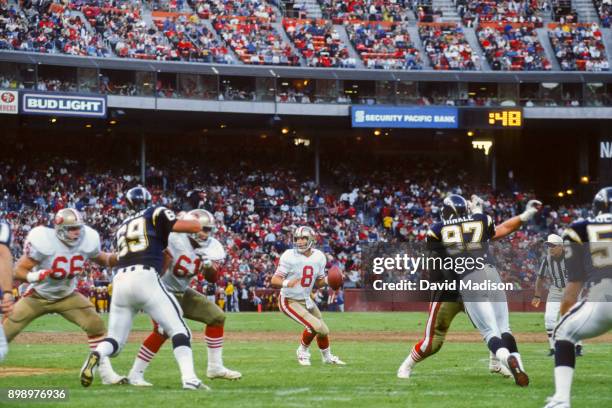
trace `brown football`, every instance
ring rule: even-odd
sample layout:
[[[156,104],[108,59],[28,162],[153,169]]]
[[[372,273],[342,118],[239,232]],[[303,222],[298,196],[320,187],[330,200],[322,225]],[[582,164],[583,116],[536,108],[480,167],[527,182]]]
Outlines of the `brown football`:
[[[342,286],[343,282],[343,276],[342,272],[338,266],[335,265],[328,269],[328,283],[330,287],[334,290],[338,289]]]

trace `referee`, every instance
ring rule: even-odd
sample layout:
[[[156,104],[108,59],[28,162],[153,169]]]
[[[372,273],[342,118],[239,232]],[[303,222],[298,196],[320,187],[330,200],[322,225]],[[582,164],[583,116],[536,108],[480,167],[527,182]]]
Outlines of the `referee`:
[[[540,303],[542,294],[544,290],[544,280],[548,279],[550,282],[546,303],[544,321],[550,347],[549,356],[554,356],[554,341],[552,336],[558,320],[563,292],[567,282],[567,272],[565,262],[565,254],[563,244],[563,239],[558,235],[554,234],[550,234],[547,238],[545,245],[548,249],[547,254],[543,259],[537,275],[534,298],[532,300],[532,305],[537,308]],[[582,347],[579,343],[576,347],[576,355],[582,355]]]

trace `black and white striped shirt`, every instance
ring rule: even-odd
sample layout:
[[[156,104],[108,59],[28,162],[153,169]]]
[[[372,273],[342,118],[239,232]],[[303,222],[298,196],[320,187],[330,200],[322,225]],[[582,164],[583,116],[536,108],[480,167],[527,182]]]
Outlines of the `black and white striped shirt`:
[[[546,255],[542,262],[538,272],[538,276],[542,278],[546,276],[550,277],[553,285],[559,289],[563,289],[566,285],[567,281],[567,273],[564,256],[558,259],[553,258],[549,255]]]

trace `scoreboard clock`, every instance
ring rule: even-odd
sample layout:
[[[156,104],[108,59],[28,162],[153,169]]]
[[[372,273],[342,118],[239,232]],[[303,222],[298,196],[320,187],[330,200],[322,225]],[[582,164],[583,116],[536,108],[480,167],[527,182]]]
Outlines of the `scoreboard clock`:
[[[523,112],[522,108],[468,108],[460,110],[460,122],[462,128],[481,129],[520,129],[523,125]]]

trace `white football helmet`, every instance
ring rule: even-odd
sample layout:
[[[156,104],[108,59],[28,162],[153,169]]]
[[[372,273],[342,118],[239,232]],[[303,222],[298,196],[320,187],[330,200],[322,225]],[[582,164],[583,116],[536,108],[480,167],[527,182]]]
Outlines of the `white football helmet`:
[[[200,223],[201,227],[204,232],[208,232],[208,237],[210,237],[216,228],[216,222],[214,217],[209,211],[201,209],[195,209],[188,212],[185,217],[187,219],[197,219]],[[199,233],[194,233],[189,236],[200,245],[204,244],[207,241],[200,237]]]
[[[57,212],[54,218],[54,228],[58,239],[68,246],[75,246],[81,238],[83,227],[85,224],[81,214],[75,208],[64,208]],[[70,232],[75,229],[79,229],[79,234],[75,237],[71,236]]]
[[[306,226],[300,226],[294,231],[293,236],[293,241],[295,249],[300,253],[304,253],[311,249],[314,245],[316,241],[316,234],[313,228]],[[307,243],[298,244],[298,238],[307,238]]]

